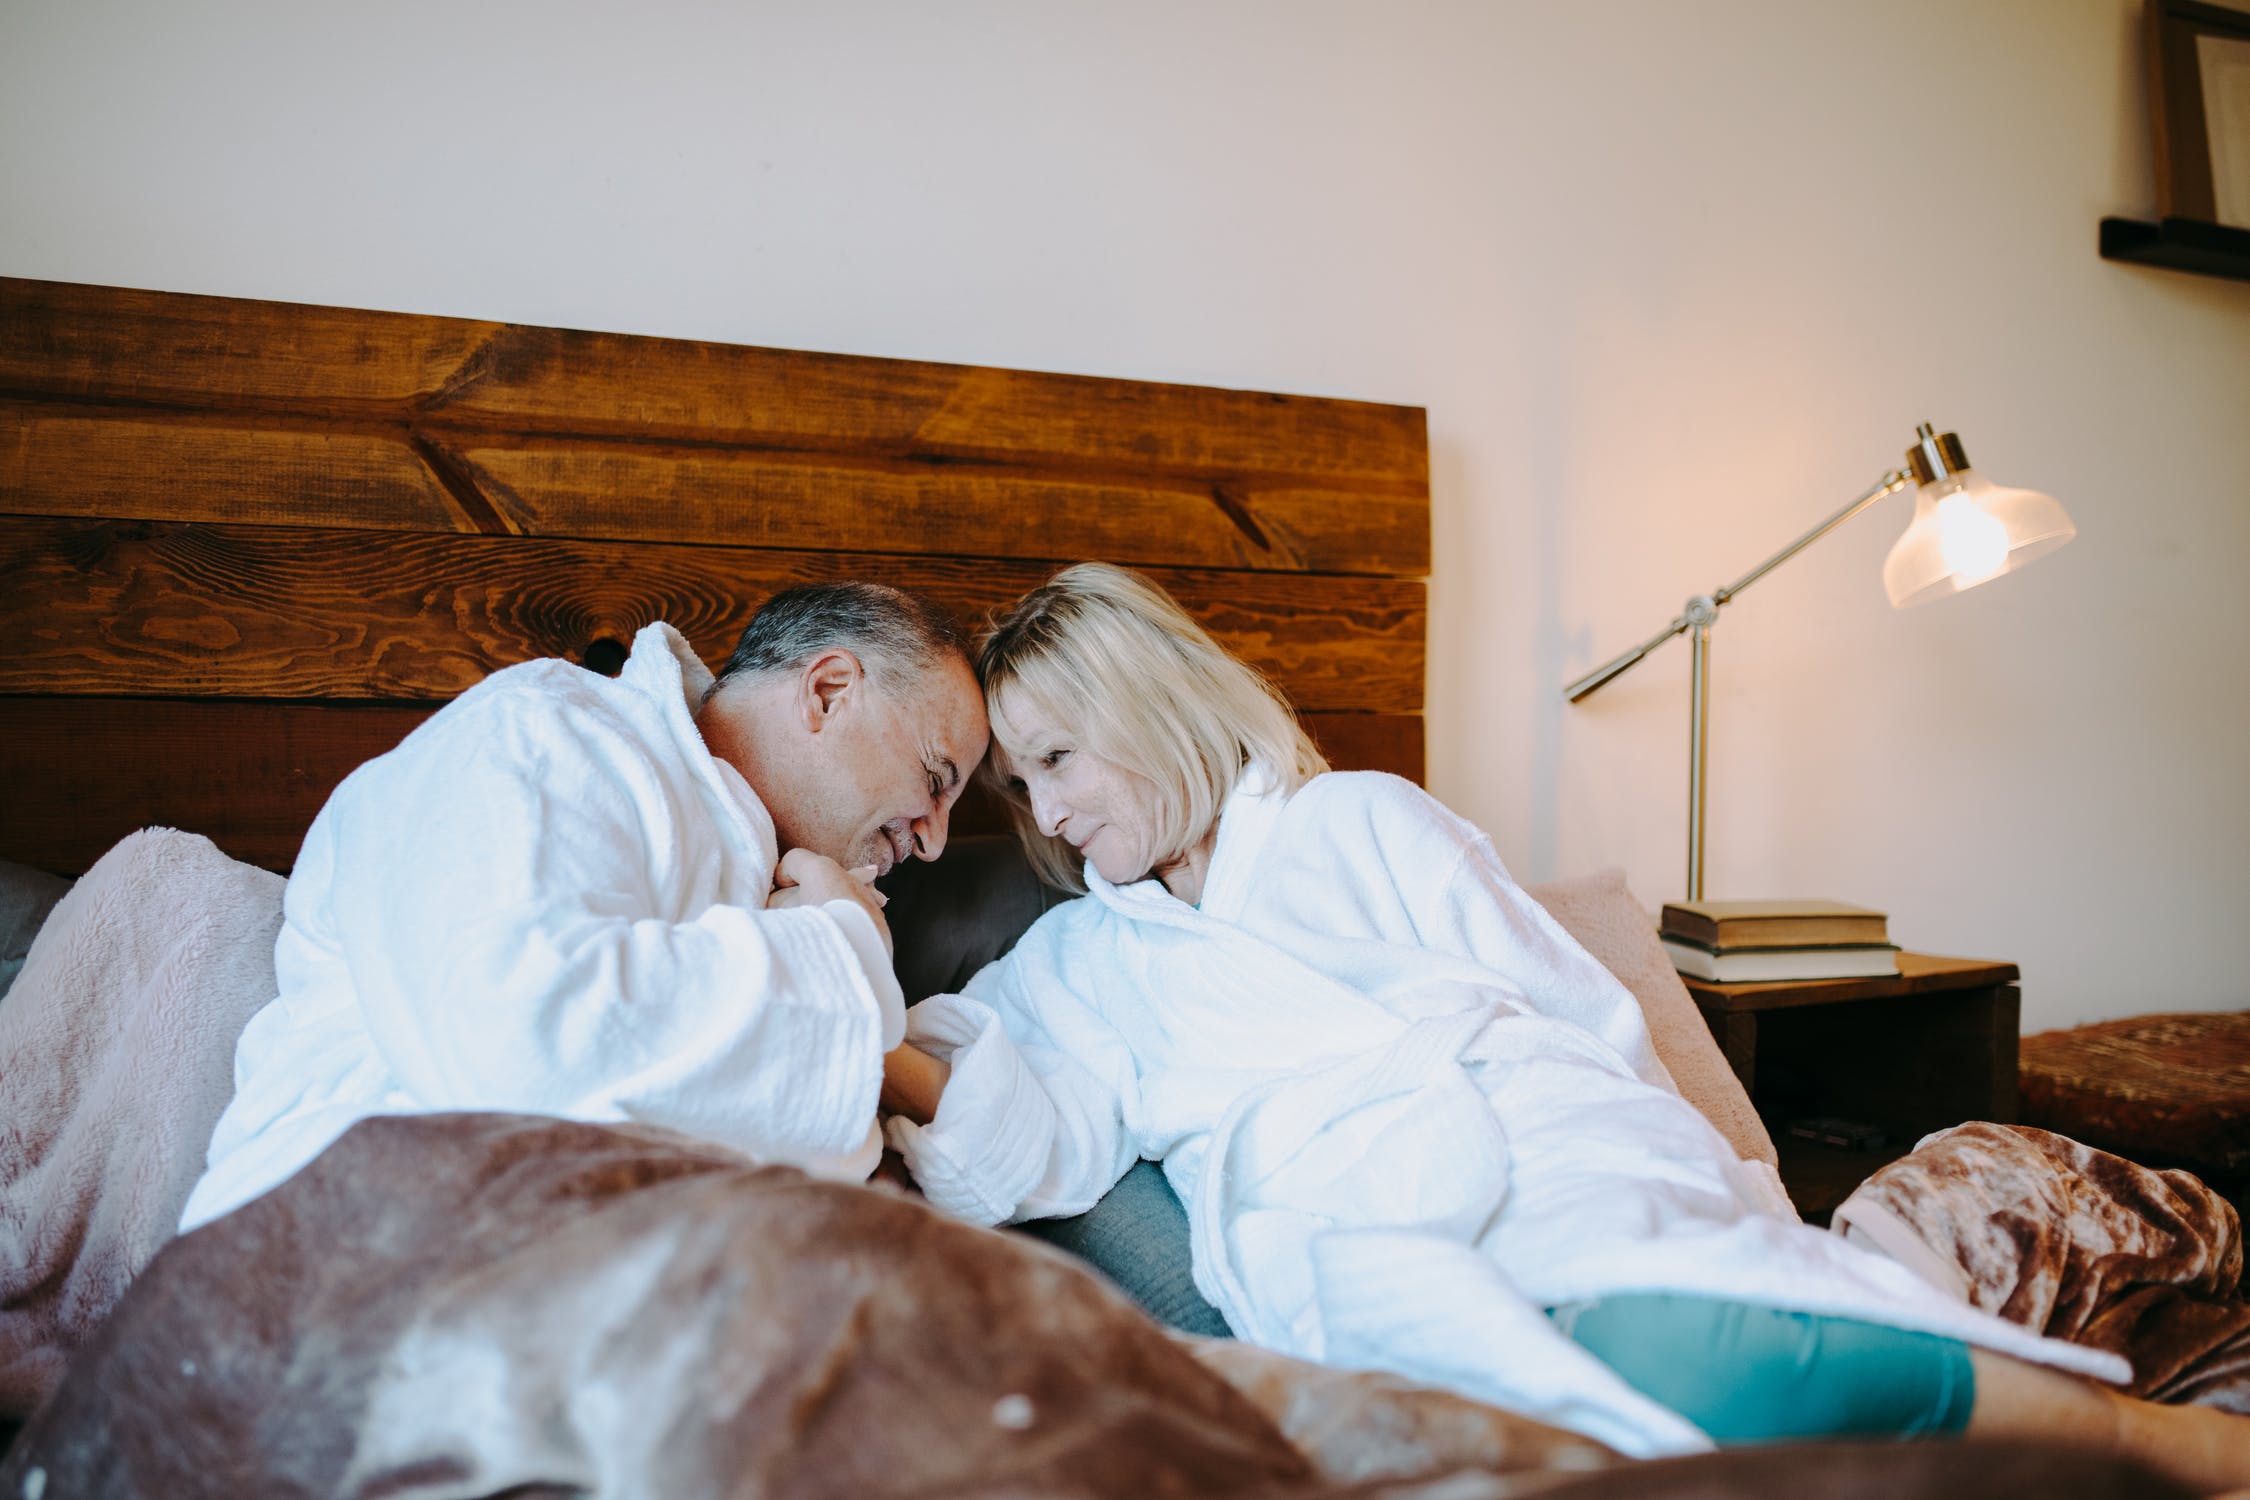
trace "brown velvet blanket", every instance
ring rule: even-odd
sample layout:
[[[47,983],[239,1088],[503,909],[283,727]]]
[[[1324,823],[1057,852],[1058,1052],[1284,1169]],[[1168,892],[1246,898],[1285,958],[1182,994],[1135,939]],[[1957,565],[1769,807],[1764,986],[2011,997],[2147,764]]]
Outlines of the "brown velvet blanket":
[[[1974,1123],[1936,1134],[1865,1182],[1836,1212],[1835,1219],[1936,1281],[1948,1278],[1977,1307],[2054,1337],[2119,1353],[2133,1365],[2132,1393],[2157,1401],[2198,1403],[2250,1414],[2250,1307],[2242,1298],[2243,1245],[2236,1208],[2190,1173],[2151,1170],[2053,1133],[2029,1127]]]
[[[819,1182],[662,1131],[500,1115],[443,1115],[366,1120],[282,1188],[166,1247],[89,1342],[0,1469],[0,1494],[70,1496],[618,1497],[967,1495],[1168,1496],[1331,1493],[1330,1482],[1476,1466],[1589,1468],[1613,1461],[1599,1445],[1441,1394],[1323,1371],[1321,1391],[1257,1390],[1283,1361],[1249,1352],[1245,1395],[1076,1262],[1035,1242],[965,1226],[891,1190]],[[1329,1465],[1305,1456],[1355,1425],[1381,1435]]]
[[[1848,1500],[2021,1494],[2111,1500],[2177,1493],[2137,1466],[2066,1450],[1965,1445],[1804,1445],[1622,1467],[1599,1445],[1511,1415],[1384,1377],[1317,1369],[1240,1345],[1173,1339],[1080,1265],[1036,1242],[962,1225],[895,1191],[819,1182],[663,1131],[496,1114],[366,1120],[282,1188],[166,1247],[126,1294],[0,1466],[0,1496],[117,1500],[327,1496],[393,1500],[702,1500],[706,1497],[1235,1497],[1239,1500],[1471,1500],[1819,1496]]]

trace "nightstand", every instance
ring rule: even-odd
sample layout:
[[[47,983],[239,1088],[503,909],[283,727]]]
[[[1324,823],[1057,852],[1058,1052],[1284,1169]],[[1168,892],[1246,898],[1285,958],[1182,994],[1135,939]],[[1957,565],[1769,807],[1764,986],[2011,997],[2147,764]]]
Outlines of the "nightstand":
[[[1922,1134],[1971,1120],[2015,1121],[2020,998],[2015,964],[1900,953],[1900,975],[1877,978],[1721,984],[1680,976],[1776,1143],[1784,1183],[1805,1219],[1819,1224],[1867,1175],[1910,1151]],[[1809,1117],[1834,1117],[1878,1126],[1886,1138],[1881,1146],[1843,1150],[1790,1136],[1789,1123]]]

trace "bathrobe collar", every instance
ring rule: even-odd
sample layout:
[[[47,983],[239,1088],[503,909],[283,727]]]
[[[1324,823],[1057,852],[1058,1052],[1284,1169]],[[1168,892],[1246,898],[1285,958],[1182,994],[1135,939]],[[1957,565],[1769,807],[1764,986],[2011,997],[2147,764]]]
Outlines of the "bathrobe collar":
[[[639,630],[617,682],[646,698],[658,712],[681,764],[685,765],[720,827],[756,851],[769,880],[778,860],[778,840],[771,814],[736,768],[710,753],[693,718],[714,678],[677,629],[660,620]]]
[[[1082,870],[1090,893],[1121,915],[1195,931],[1208,919],[1230,920],[1239,915],[1251,896],[1262,852],[1289,799],[1271,768],[1259,761],[1247,767],[1221,807],[1217,835],[1199,906],[1192,906],[1174,897],[1159,878],[1150,877],[1123,887],[1108,882],[1089,861]]]

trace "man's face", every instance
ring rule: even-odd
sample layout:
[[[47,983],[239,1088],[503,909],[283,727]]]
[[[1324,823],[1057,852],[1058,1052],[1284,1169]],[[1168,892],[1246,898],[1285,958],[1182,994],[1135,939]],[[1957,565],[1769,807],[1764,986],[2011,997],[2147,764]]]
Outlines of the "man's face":
[[[873,864],[881,874],[911,855],[934,860],[944,847],[950,812],[987,746],[987,722],[980,692],[966,661],[946,655],[920,671],[890,670],[870,674],[852,653],[839,649],[826,653],[760,701],[732,706],[726,717],[747,712],[774,715],[757,728],[761,774],[750,776],[774,819],[781,847],[810,849],[849,869]],[[742,763],[722,745],[723,728],[706,722],[705,733],[715,752]]]

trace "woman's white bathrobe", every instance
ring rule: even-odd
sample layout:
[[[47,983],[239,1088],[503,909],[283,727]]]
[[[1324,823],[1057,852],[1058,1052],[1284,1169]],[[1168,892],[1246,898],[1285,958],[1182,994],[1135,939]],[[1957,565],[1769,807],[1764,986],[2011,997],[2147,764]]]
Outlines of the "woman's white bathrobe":
[[[184,1232],[279,1185],[362,1117],[442,1110],[502,1110],[667,1126],[769,1159],[862,1179],[880,1156],[874,1121],[883,1054],[903,1035],[904,1006],[878,931],[854,903],[766,910],[778,855],[773,820],[741,775],[707,751],[691,716],[711,676],[669,625],[644,628],[614,681],[555,659],[505,669],[458,697],[390,752],[348,776],[313,822],[286,890],[276,962],[279,995],[252,1018],[236,1049],[236,1088],[183,1217]]]
[[[932,997],[909,1013],[909,1039],[951,1061],[951,1077],[931,1126],[893,1120],[890,1134],[932,1202],[983,1224],[1073,1214],[1089,1208],[1139,1156],[1159,1159],[1190,1215],[1196,1283],[1244,1339],[1332,1365],[1385,1369],[1578,1429],[1638,1455],[1708,1446],[1698,1429],[1642,1396],[1553,1329],[1541,1309],[1627,1290],[1685,1291],[1922,1329],[2112,1379],[2126,1374],[2116,1358],[2043,1340],[1947,1298],[1896,1265],[1798,1221],[1769,1168],[1744,1163],[1670,1084],[1633,997],[1512,882],[1485,836],[1408,781],[1373,773],[1323,774],[1286,799],[1255,769],[1225,806],[1200,908],[1177,901],[1154,879],[1119,889],[1088,868],[1089,896],[1052,909],[959,996]]]

